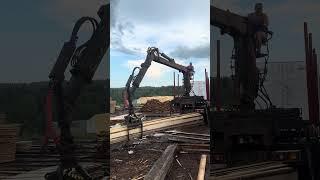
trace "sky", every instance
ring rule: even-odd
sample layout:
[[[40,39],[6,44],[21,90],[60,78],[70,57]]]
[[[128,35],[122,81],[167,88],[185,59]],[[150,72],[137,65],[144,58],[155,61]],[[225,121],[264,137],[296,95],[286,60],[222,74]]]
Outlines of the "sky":
[[[0,31],[0,83],[27,82],[47,81],[49,73],[59,54],[64,42],[68,40],[74,25],[77,20],[83,16],[90,16],[98,18],[96,14],[99,8],[105,1],[101,0],[70,0],[66,1],[64,0],[44,1],[40,0],[26,1],[7,1],[1,1],[0,11],[1,13],[0,20],[2,24]],[[105,56],[94,78],[97,79],[106,79],[107,70],[106,65],[107,56]],[[92,30],[86,26],[80,33],[80,42],[87,40]],[[69,77],[69,73],[67,71],[66,76]]]
[[[182,64],[188,64],[191,60],[196,66],[196,80],[203,80],[204,67],[208,67],[209,47],[209,0],[190,0],[186,1],[178,0],[162,0],[152,4],[150,0],[122,0],[112,0],[111,26],[112,30],[111,39],[111,86],[120,87],[124,85],[133,67],[139,65],[144,60],[147,47],[155,46]],[[8,0],[2,2],[0,8],[2,25],[0,29],[0,83],[9,82],[32,82],[48,80],[48,75],[60,51],[63,44],[70,36],[74,23],[82,16],[96,16],[96,12],[105,1],[101,0],[64,0],[44,1],[38,0],[17,2]],[[263,2],[270,21],[270,29],[275,33],[270,45],[270,61],[295,61],[304,60],[303,21],[309,22],[309,28],[313,35],[314,47],[320,50],[320,12],[320,0],[268,0]],[[142,85],[161,85],[172,84],[173,70],[153,63]],[[218,7],[244,15],[252,11],[256,1],[248,0],[214,0],[214,4]],[[226,35],[222,37],[217,29],[213,39],[221,39],[222,58],[226,59],[222,63],[222,72],[228,75],[229,67],[229,59],[233,44],[231,38]],[[105,57],[96,74],[94,79],[105,79],[107,72],[107,57]],[[81,30],[80,39],[85,40],[90,34],[90,29]]]
[[[217,7],[223,9],[228,9],[232,12],[245,16],[249,13],[253,12],[255,3],[258,2],[262,2],[264,6],[264,10],[269,18],[269,29],[274,32],[273,38],[270,42],[270,61],[305,61],[304,42],[304,36],[303,23],[308,21],[309,32],[313,33],[313,46],[320,54],[320,15],[319,11],[320,7],[320,0],[272,0],[264,1],[242,0],[213,0],[213,4]],[[218,28],[214,28],[214,33],[213,40],[221,39],[221,56],[222,60],[221,65],[221,71],[223,75],[230,75],[230,59],[233,46],[233,42],[230,36],[226,35],[221,36]],[[216,44],[212,44],[215,52]]]
[[[133,68],[140,65],[145,59],[148,47],[157,47],[162,52],[175,59],[176,62],[183,65],[188,65],[191,61],[195,68],[195,81],[204,81],[204,75],[205,67],[209,72],[210,42],[209,8],[210,0],[163,0],[159,1],[141,0],[113,0],[111,3],[111,36],[110,59],[110,87],[124,87],[128,78],[131,73]],[[173,85],[173,74],[174,70],[163,65],[153,62],[148,71],[140,86],[160,86]],[[180,84],[182,81],[182,74],[180,74]]]

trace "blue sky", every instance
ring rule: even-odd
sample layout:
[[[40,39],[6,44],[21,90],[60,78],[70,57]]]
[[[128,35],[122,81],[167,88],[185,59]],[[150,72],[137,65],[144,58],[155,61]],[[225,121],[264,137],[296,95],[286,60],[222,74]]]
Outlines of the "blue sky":
[[[269,17],[270,24],[269,29],[275,33],[270,43],[270,61],[305,61],[304,46],[303,22],[308,21],[309,31],[313,33],[313,45],[320,54],[320,11],[319,13],[320,5],[320,0],[273,0],[263,1],[241,0],[214,0],[213,4],[217,7],[224,9],[228,9],[233,12],[243,15],[246,15],[254,10],[254,4],[257,2],[263,2],[265,11]],[[221,70],[224,75],[229,75],[230,71],[229,64],[233,43],[232,39],[227,35],[220,36],[220,31],[216,28],[214,28],[214,40],[220,39],[221,43],[222,59]]]
[[[74,24],[81,16],[90,16],[97,17],[96,14],[100,6],[105,1],[99,0],[70,0],[66,1],[62,0],[46,1],[39,0],[27,1],[8,1],[1,1],[0,10],[1,14],[0,18],[2,25],[0,29],[0,83],[7,82],[27,82],[44,81],[48,80],[48,75],[59,53],[64,42],[69,39]],[[106,79],[106,59],[105,57],[96,74],[95,79]],[[80,41],[86,40],[90,34],[88,27],[81,31]]]
[[[116,1],[111,1],[111,41],[110,58],[111,62],[110,75],[111,87],[124,87],[133,68],[140,65],[145,59],[147,48],[152,46],[157,47],[163,52],[173,58],[179,63],[183,65],[188,65],[191,61],[195,67],[195,80],[204,80],[204,73],[205,67],[209,72],[210,25],[209,27],[209,0],[190,0],[186,1],[182,0],[166,0],[158,1],[142,0],[120,0]],[[173,84],[173,74],[174,70],[159,64],[153,62],[140,86],[161,86]],[[182,78],[180,74],[180,83]]]

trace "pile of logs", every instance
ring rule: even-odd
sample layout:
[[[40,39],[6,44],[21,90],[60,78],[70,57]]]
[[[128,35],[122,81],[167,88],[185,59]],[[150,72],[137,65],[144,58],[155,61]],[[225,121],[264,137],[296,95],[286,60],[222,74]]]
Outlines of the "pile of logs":
[[[153,99],[152,100],[148,100],[146,103],[146,104],[143,105],[141,109],[141,112],[145,112],[160,113],[170,112],[171,108],[171,101],[160,102],[159,100]]]

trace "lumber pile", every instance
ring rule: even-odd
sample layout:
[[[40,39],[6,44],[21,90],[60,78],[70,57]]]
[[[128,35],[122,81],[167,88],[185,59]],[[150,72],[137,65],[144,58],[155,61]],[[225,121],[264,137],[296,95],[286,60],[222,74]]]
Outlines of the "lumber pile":
[[[143,122],[143,134],[145,134],[157,131],[171,128],[181,126],[189,125],[194,124],[198,124],[203,122],[203,117],[201,114],[197,113],[191,113],[187,114],[179,115],[168,117],[162,118],[146,121]],[[127,140],[128,132],[127,126],[126,125],[122,125],[120,126],[115,126],[110,128],[110,142],[111,144]],[[130,138],[133,137],[137,137],[141,135],[141,128],[137,127],[129,130],[129,134]]]
[[[159,113],[170,112],[171,108],[171,101],[160,102],[160,101],[156,99],[151,99],[153,100],[149,100],[142,106],[141,111],[142,112],[146,112]]]
[[[150,97],[139,97],[141,98],[137,99],[137,103],[138,105],[142,105],[146,103],[148,101],[154,99],[161,101],[159,102],[172,101],[174,98],[174,96],[152,96]]]
[[[15,159],[16,148],[17,134],[17,128],[16,126],[4,125],[0,125],[0,163],[14,161]]]

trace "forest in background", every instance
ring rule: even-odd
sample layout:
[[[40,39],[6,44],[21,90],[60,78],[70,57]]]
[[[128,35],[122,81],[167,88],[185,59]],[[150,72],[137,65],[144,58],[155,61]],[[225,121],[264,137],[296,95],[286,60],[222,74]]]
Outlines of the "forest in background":
[[[6,113],[8,123],[15,123],[22,124],[22,135],[27,137],[34,136],[38,136],[43,134],[45,125],[45,100],[48,88],[48,82],[38,82],[32,83],[0,84],[0,113]],[[106,105],[107,85],[105,80],[100,80],[94,81],[90,85],[86,87],[79,99],[74,110],[73,117],[74,120],[85,120],[90,118],[95,114],[106,112],[107,104]],[[162,87],[140,87],[135,94],[134,99],[144,96],[168,96],[173,95],[173,90],[172,86],[164,86]],[[222,105],[230,104],[232,100],[232,82],[230,78],[222,78],[221,85],[221,92]],[[113,100],[117,101],[117,105],[122,105],[122,93],[125,88],[110,88],[110,96]],[[182,87],[176,88],[176,92],[178,91],[182,93],[183,91]]]
[[[173,86],[163,86],[161,87],[141,87],[137,89],[134,95],[133,99],[137,99],[141,97],[158,96],[172,96],[173,94]],[[232,100],[232,88],[233,84],[231,79],[227,77],[223,77],[222,79],[221,77],[221,93],[222,105],[224,105],[231,104]],[[123,104],[123,100],[122,95],[124,88],[111,88],[110,91],[110,97],[118,103],[116,104],[121,106]],[[183,88],[181,87],[176,87],[176,93],[178,93],[182,94],[183,92]]]
[[[35,83],[27,83],[5,84],[0,84],[0,113],[6,113],[8,123],[15,123],[22,124],[22,135],[27,137],[34,136],[42,135],[44,131],[45,123],[45,101],[47,93],[48,87],[48,82],[37,82]],[[88,86],[87,86],[78,100],[76,107],[74,110],[73,116],[75,120],[83,120],[91,118],[94,114],[106,112],[106,96],[107,90],[106,81],[102,80],[94,81]]]

